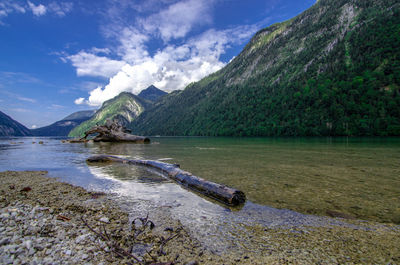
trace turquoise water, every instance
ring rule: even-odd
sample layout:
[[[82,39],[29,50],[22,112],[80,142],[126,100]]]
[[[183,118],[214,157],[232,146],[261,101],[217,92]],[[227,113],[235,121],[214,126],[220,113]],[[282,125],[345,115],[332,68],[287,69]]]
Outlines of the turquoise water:
[[[59,178],[64,181],[92,190],[109,192],[116,195],[122,206],[133,214],[145,214],[149,211],[156,219],[157,211],[167,212],[192,229],[193,234],[219,251],[226,248],[228,244],[239,244],[236,239],[242,226],[259,224],[267,227],[335,224],[340,221],[308,214],[325,215],[332,211],[358,218],[389,222],[400,220],[400,138],[213,138],[191,137],[160,137],[151,139],[151,144],[117,144],[113,143],[69,144],[63,143],[57,138],[0,138],[0,171],[9,170],[48,170],[50,176]],[[88,166],[85,161],[89,156],[96,154],[116,155],[129,158],[148,159],[180,164],[181,168],[203,178],[240,189],[246,193],[248,201],[242,208],[228,208],[209,199],[200,196],[185,189],[156,172],[151,172],[141,168],[124,165]],[[37,143],[44,140],[44,144]]]

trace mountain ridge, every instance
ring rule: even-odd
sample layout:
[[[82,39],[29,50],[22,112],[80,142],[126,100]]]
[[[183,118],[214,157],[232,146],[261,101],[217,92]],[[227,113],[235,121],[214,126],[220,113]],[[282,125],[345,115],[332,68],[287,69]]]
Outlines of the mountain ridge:
[[[89,119],[94,115],[95,111],[93,110],[86,111],[81,111],[75,112],[67,116],[61,120],[47,126],[42,127],[30,130],[34,136],[68,136],[71,130],[78,126]]]
[[[16,121],[6,114],[0,111],[0,136],[30,136],[32,135],[29,129],[20,123]]]

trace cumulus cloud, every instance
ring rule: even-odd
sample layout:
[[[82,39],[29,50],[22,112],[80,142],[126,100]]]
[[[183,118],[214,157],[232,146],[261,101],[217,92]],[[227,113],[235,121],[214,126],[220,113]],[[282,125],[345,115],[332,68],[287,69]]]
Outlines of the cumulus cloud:
[[[29,1],[28,0],[28,5],[32,12],[35,16],[41,16],[46,14],[47,10],[47,8],[43,5],[42,4],[36,5]]]
[[[252,36],[259,27],[253,26],[240,26],[222,30],[210,29],[200,34],[187,37],[188,33],[197,25],[210,23],[212,19],[210,15],[213,1],[182,0],[171,4],[166,8],[145,18],[138,19],[136,25],[111,27],[107,30],[106,35],[118,41],[118,45],[112,50],[103,50],[94,48],[66,57],[75,66],[78,76],[98,76],[110,78],[106,86],[98,86],[90,91],[87,99],[79,98],[75,100],[75,104],[87,104],[93,106],[99,106],[105,101],[112,98],[125,91],[137,94],[148,86],[153,85],[167,92],[182,89],[190,83],[198,80],[222,68],[226,64],[219,59],[231,46],[242,43]],[[158,41],[163,43],[162,47],[152,53],[150,48],[152,41]]]
[[[99,56],[95,54],[82,51],[77,54],[68,56],[67,57],[72,63],[73,66],[76,67],[78,76],[88,76],[109,77],[117,73],[126,63],[122,61],[113,60],[103,56]]]

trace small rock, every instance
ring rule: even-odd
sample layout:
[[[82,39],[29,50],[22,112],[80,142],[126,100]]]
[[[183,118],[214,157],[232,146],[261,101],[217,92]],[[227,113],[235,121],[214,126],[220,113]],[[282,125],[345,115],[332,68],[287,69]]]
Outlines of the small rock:
[[[67,250],[64,252],[66,256],[67,254],[68,256],[72,255],[72,251],[71,250]]]
[[[105,217],[102,217],[102,219],[101,217],[99,221],[105,223],[109,223],[109,218]]]
[[[10,216],[10,214],[6,213],[4,213],[0,215],[0,218],[5,219],[9,218]]]
[[[0,246],[6,245],[10,243],[10,239],[8,238],[4,238],[0,240]]]
[[[75,241],[76,244],[80,244],[81,242],[85,241],[88,236],[87,234],[83,234],[85,235],[78,236]]]
[[[198,262],[196,261],[191,261],[187,263],[185,264],[187,265],[198,265]]]
[[[23,244],[29,251],[32,247],[32,241],[30,240],[28,240],[24,242]]]
[[[31,248],[28,253],[29,256],[33,256],[36,252],[34,248]]]

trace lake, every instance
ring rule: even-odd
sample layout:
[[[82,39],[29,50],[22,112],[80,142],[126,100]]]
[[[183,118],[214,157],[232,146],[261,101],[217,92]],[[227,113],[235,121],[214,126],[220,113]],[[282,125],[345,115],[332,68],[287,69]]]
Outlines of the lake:
[[[217,252],[238,244],[249,246],[244,237],[246,231],[244,226],[253,225],[260,225],[264,227],[285,227],[333,225],[342,225],[338,219],[323,217],[327,215],[394,223],[400,224],[400,138],[231,138],[199,137],[153,137],[150,144],[83,143],[77,144],[61,143],[60,138],[0,138],[0,171],[9,170],[48,170],[50,176],[91,190],[104,191],[114,194],[123,208],[134,214],[145,214],[149,212],[156,219],[162,220],[162,214],[157,214],[165,211],[191,229],[192,234]],[[237,188],[245,192],[248,200],[244,206],[239,208],[230,208],[185,189],[156,172],[152,172],[139,167],[120,165],[87,166],[85,159],[94,154],[116,155],[128,158],[147,159],[180,164],[181,168],[205,179]],[[41,140],[45,144],[37,144]]]

